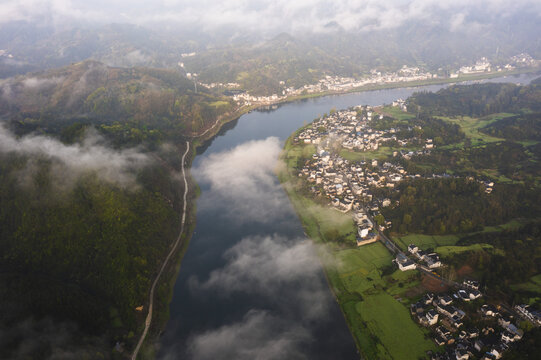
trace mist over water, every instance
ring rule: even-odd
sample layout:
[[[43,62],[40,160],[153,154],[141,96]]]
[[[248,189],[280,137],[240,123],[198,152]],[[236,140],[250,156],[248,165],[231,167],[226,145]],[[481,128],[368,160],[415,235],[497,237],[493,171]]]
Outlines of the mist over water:
[[[203,153],[197,156],[191,172],[203,192],[197,201],[197,225],[188,250],[183,260],[170,309],[170,320],[161,341],[159,359],[331,359],[353,359],[359,356],[342,314],[326,282],[314,245],[305,236],[300,222],[294,212],[274,172],[284,140],[296,129],[334,107],[340,109],[361,104],[378,105],[409,96],[417,90],[436,91],[445,86],[435,85],[426,87],[385,90],[326,97],[287,104],[271,112],[255,112],[242,116],[234,127],[224,131],[212,140]],[[536,76],[525,75],[502,80],[527,83]]]

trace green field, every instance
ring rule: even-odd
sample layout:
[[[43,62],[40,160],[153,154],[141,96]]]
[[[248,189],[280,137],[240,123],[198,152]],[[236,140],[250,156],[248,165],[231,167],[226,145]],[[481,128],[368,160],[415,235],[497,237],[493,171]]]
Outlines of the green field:
[[[430,349],[434,350],[435,346],[432,341],[424,338],[427,331],[416,325],[411,319],[408,310],[391,296],[385,293],[382,293],[365,298],[365,300],[357,304],[356,309],[366,322],[371,332],[377,339],[381,355],[378,359],[416,359],[426,357],[426,351]]]
[[[493,245],[485,244],[473,244],[468,246],[441,246],[436,248],[435,251],[443,258],[447,257],[464,252],[471,251],[481,251],[489,249],[494,249]]]
[[[332,257],[324,262],[331,284],[357,343],[366,358],[371,359],[410,359],[413,353],[415,359],[425,356],[426,351],[435,349],[434,343],[429,339],[424,339],[425,331],[411,320],[407,306],[410,302],[401,303],[398,299],[402,298],[408,290],[419,285],[418,273],[413,271],[407,272],[396,271],[390,275],[382,276],[382,269],[389,266],[393,258],[387,250],[380,242],[356,248],[333,252]]]
[[[431,248],[435,248],[441,246],[455,245],[459,238],[457,235],[434,235],[412,234],[408,234],[410,235],[403,236],[399,238],[395,238],[395,243],[403,250],[407,250],[407,246],[410,244],[415,244],[420,248],[424,250]]]
[[[334,256],[339,265],[337,267],[340,279],[347,290],[352,293],[355,292],[362,295],[367,290],[383,285],[381,274],[381,269],[386,266],[390,265],[393,258],[384,246],[380,242],[363,246],[357,249],[346,250],[334,253]]]
[[[506,117],[513,116],[513,114],[506,114],[502,113],[480,118],[474,118],[466,116],[453,117],[437,116],[440,119],[460,126],[462,130],[474,146],[485,143],[505,141],[504,139],[491,136],[484,133],[478,130],[496,121]]]
[[[485,226],[483,230],[479,232],[481,233],[490,232],[498,232],[504,230],[515,230],[519,228],[525,224],[524,220],[516,219],[514,219],[506,223],[494,226]]]
[[[208,104],[211,106],[217,108],[222,106],[226,106],[230,105],[229,102],[225,101],[215,101]]]
[[[415,115],[405,112],[399,108],[397,107],[389,106],[385,106],[381,108],[381,113],[390,117],[397,119],[401,121],[407,120],[415,118]]]
[[[306,145],[300,145],[292,147],[288,150],[287,163],[288,167],[292,167],[295,166],[299,158],[311,158],[312,154],[316,153],[316,149],[315,145],[310,144]]]

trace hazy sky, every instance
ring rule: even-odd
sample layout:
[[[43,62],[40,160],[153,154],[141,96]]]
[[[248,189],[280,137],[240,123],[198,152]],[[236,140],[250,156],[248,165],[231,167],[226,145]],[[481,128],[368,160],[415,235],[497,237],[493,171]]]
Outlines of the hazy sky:
[[[259,0],[254,1],[242,0],[117,0],[1,0],[0,5],[0,23],[14,20],[51,21],[56,24],[66,23],[70,20],[108,23],[113,22],[124,22],[138,24],[157,24],[172,23],[184,26],[194,26],[204,30],[213,30],[222,26],[240,26],[251,30],[300,32],[309,31],[322,31],[336,25],[351,31],[393,28],[411,20],[440,23],[452,30],[458,27],[485,21],[496,21],[519,11],[532,15],[541,16],[541,0],[517,0],[513,1],[501,0],[455,0],[451,1],[433,0],[394,0],[390,1],[372,0]]]

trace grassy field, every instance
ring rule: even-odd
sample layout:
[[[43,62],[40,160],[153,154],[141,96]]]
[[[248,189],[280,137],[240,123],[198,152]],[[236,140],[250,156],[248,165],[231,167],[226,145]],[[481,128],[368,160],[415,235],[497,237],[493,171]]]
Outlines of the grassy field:
[[[411,234],[400,237],[394,237],[395,243],[403,250],[407,250],[407,246],[410,244],[414,244],[424,250],[430,248],[435,249],[439,247],[453,246],[464,236],[469,236],[481,233],[496,232],[516,229],[524,225],[524,222],[519,219],[514,219],[504,224],[493,226],[486,226],[483,230],[465,234],[437,235]]]
[[[394,239],[396,244],[403,250],[407,250],[407,246],[410,244],[415,244],[420,248],[424,250],[431,248],[435,248],[441,246],[455,245],[458,240],[459,240],[459,236],[455,235],[432,235],[414,234],[410,234],[402,237],[395,237]]]
[[[495,232],[506,230],[515,230],[519,228],[525,224],[524,220],[514,219],[504,224],[493,226],[485,226],[483,230],[478,233]]]
[[[300,145],[292,146],[288,141],[282,158],[290,167],[281,171],[279,176],[299,216],[308,235],[317,243],[322,244],[318,251],[328,279],[358,348],[366,359],[407,359],[423,357],[428,350],[435,350],[436,346],[430,338],[425,338],[425,330],[419,327],[410,317],[407,306],[410,302],[403,299],[410,288],[419,286],[420,276],[415,270],[405,273],[398,270],[390,273],[388,268],[384,274],[383,270],[392,265],[393,258],[386,248],[379,242],[356,248],[355,236],[356,229],[350,215],[343,214],[302,195],[298,182],[298,178],[291,168],[301,156],[310,155],[313,147]]]
[[[478,130],[496,121],[506,117],[513,116],[513,114],[507,114],[501,113],[481,118],[474,118],[465,116],[451,117],[438,116],[436,117],[451,123],[459,125],[465,134],[471,141],[472,145],[476,146],[485,143],[505,141],[504,139],[491,136],[484,133]]]
[[[311,155],[315,153],[317,149],[316,149],[315,145],[310,144],[306,145],[299,145],[291,147],[287,150],[287,156],[286,160],[288,161],[286,163],[289,169],[296,165],[299,158],[306,158],[311,157]]]
[[[361,247],[357,249],[346,250],[337,252],[334,256],[339,265],[337,267],[340,279],[347,290],[352,293],[357,293],[361,295],[368,290],[383,286],[383,281],[381,275],[381,269],[386,266],[390,265],[393,258],[384,246],[379,242]]]
[[[493,249],[493,246],[488,244],[473,244],[468,246],[441,246],[436,248],[435,251],[443,258],[447,257],[464,252],[471,251],[480,251],[489,249]]]
[[[374,109],[376,110],[376,111],[393,118],[403,121],[415,118],[415,115],[405,112],[401,109],[397,107],[389,106],[385,106],[383,107]]]
[[[218,108],[219,107],[223,106],[227,106],[230,104],[226,101],[217,101],[209,103],[210,106]]]
[[[424,336],[427,332],[412,321],[407,309],[390,295],[385,293],[381,293],[369,297],[357,304],[356,309],[367,323],[370,330],[376,338],[381,355],[380,359],[416,359],[424,357],[428,346],[434,350],[435,346],[433,342],[424,338]]]

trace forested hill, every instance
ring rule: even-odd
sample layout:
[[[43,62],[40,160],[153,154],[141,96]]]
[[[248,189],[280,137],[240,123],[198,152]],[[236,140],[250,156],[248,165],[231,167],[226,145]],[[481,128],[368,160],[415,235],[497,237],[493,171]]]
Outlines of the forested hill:
[[[253,94],[258,95],[280,94],[283,88],[279,81],[284,81],[286,86],[296,88],[315,83],[325,75],[330,74],[350,75],[361,72],[359,66],[337,55],[283,33],[263,43],[251,46],[233,46],[208,50],[194,57],[184,59],[187,68],[199,73],[202,81],[207,82],[236,82]]]
[[[0,319],[0,359],[83,358],[89,359],[123,357],[132,349],[143,324],[150,286],[161,264],[178,234],[183,191],[183,182],[178,174],[186,137],[210,127],[221,116],[226,116],[235,109],[228,100],[203,92],[193,92],[192,83],[173,71],[138,68],[132,69],[111,68],[95,61],[87,61],[59,69],[8,79],[0,84],[0,289],[0,306],[3,310]],[[153,326],[163,320],[169,299],[171,278],[174,274],[174,265],[161,277],[165,280],[157,289]],[[117,343],[124,355],[113,349]]]
[[[432,115],[455,116],[483,116],[495,113],[506,112],[541,112],[541,78],[538,78],[526,86],[515,85],[508,83],[492,83],[469,85],[456,85],[442,89],[435,93],[429,92],[416,93],[408,99],[408,108],[410,112],[420,112]]]
[[[75,128],[91,123],[119,143],[139,143],[149,139],[153,141],[174,138],[202,130],[214,123],[216,117],[232,111],[233,105],[228,99],[214,96],[202,89],[195,92],[194,84],[176,71],[172,70],[141,68],[112,68],[98,62],[89,60],[62,68],[40,73],[11,78],[0,83],[0,116],[7,118],[19,134],[36,130],[53,133],[63,131],[66,140],[71,141],[70,135],[76,130],[65,126],[75,122]]]

